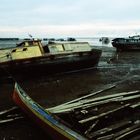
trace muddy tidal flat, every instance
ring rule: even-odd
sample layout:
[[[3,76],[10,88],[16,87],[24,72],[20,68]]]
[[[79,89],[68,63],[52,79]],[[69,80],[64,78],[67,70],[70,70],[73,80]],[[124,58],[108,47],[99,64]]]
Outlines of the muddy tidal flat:
[[[107,95],[112,95],[118,93],[140,90],[140,52],[124,52],[116,53],[115,49],[110,47],[101,47],[103,52],[99,63],[97,67],[89,69],[64,73],[60,73],[51,75],[42,75],[35,77],[29,78],[31,77],[13,77],[27,93],[36,101],[40,104],[45,107],[51,107],[65,102],[88,94],[91,92],[95,92],[115,84],[115,87],[99,94],[95,97],[99,97]],[[19,109],[16,110],[18,111],[13,113],[14,115],[17,114],[23,117],[23,118],[8,122],[4,122],[1,120],[6,120],[10,118],[10,117],[0,115],[0,140],[40,140],[38,139],[45,140],[51,140],[50,136],[46,133]],[[16,106],[12,100],[12,94],[14,86],[14,81],[10,75],[6,75],[0,79],[0,112]],[[138,108],[137,110],[132,113],[126,112],[127,116],[131,119],[137,121],[134,123],[139,123],[140,119],[140,112]],[[140,140],[140,128],[138,132],[132,135],[126,139],[130,139]],[[108,106],[100,107],[100,111],[104,112]],[[133,101],[133,103],[140,102],[140,97]],[[111,121],[117,121],[113,119],[106,120],[111,124]],[[113,109],[114,103],[112,106],[110,105]]]

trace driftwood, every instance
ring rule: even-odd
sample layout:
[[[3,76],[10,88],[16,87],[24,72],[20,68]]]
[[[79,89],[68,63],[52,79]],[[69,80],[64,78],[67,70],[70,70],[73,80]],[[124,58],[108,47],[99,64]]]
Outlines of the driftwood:
[[[104,96],[91,99],[81,100],[77,102],[69,104],[65,104],[65,105],[63,104],[52,108],[46,109],[52,113],[61,113],[73,111],[74,109],[83,108],[94,107],[92,106],[100,105],[102,104],[111,102],[116,101],[118,102],[123,101],[131,100],[136,98],[140,98],[140,95],[137,95],[140,91],[139,90],[128,92],[126,92],[118,93],[110,95],[108,95]]]
[[[135,134],[140,132],[140,127],[137,128],[132,130],[131,130],[116,138],[115,140],[123,140],[127,138],[129,138],[130,135]]]
[[[109,134],[111,135],[107,135],[102,137],[97,138],[97,140],[111,140],[111,138],[115,135],[113,134]],[[113,139],[112,138],[112,140],[113,140]]]
[[[0,112],[0,116],[1,120],[0,118],[0,124],[11,122],[17,120],[24,118],[19,112],[17,112],[19,108],[17,106],[13,106],[15,107],[12,107],[6,110]]]
[[[98,137],[101,135],[104,135],[109,132],[110,134],[112,131],[116,131],[117,129],[117,131],[123,127],[127,127],[128,125],[132,124],[132,121],[123,121],[119,123],[117,123],[112,125],[101,129],[90,133],[88,135],[89,138]]]
[[[68,106],[70,105],[71,106],[72,105],[73,106],[75,102],[77,103],[84,99],[88,98],[95,95],[107,90],[114,88],[116,85],[112,85],[106,88],[93,93],[87,95],[73,100],[60,105],[50,108],[46,109],[49,111],[57,109],[65,108],[63,107]]]
[[[118,97],[109,99],[101,101],[99,101],[91,103],[78,105],[76,107],[76,103],[74,107],[72,106],[73,107],[68,106],[70,107],[65,109],[62,109],[58,110],[60,109],[55,110],[51,110],[51,113],[57,114],[58,113],[68,113],[74,111],[75,109],[79,109],[79,108],[83,109],[87,109],[88,108],[97,106],[108,103],[112,102],[117,101],[121,98],[124,98],[121,96]]]
[[[110,111],[104,113],[98,114],[100,115],[90,117],[79,121],[79,123],[84,124],[82,123],[87,123],[87,122],[99,119],[102,117],[104,117],[110,114],[112,114],[118,111],[120,111],[130,106],[130,104],[125,104],[127,105],[122,106]]]
[[[98,119],[97,121],[90,126],[85,132],[85,135],[88,136],[88,135],[96,125],[99,121]]]
[[[140,122],[138,123],[137,123],[120,131],[110,135],[102,136],[104,137],[100,137],[96,140],[110,140],[115,139],[116,140],[120,140],[127,136],[128,136],[133,133],[139,130],[140,130]]]
[[[138,98],[140,98],[140,94],[136,95],[132,95],[127,97],[122,98],[121,102],[122,101],[126,101],[131,100]]]
[[[0,124],[2,124],[12,122],[16,120],[17,120],[25,118],[22,116],[20,116],[18,117],[5,119],[0,120]]]
[[[136,103],[130,106],[130,107],[135,109],[136,108],[140,106],[140,102]]]
[[[22,115],[20,114],[10,114],[5,117],[10,118],[20,117]]]
[[[3,114],[10,113],[12,111],[14,111],[18,109],[18,108],[19,107],[15,106],[11,108],[0,112],[0,115],[5,115]]]

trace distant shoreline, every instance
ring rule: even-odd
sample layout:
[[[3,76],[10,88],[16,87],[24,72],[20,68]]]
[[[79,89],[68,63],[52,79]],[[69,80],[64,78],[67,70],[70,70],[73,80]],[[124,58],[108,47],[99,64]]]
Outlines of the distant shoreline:
[[[12,41],[16,41],[20,39],[18,38],[0,38],[0,41],[7,41],[11,40]]]

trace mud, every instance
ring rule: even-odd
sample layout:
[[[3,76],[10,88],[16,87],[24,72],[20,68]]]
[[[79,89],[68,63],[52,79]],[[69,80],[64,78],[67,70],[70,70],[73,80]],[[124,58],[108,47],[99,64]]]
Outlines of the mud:
[[[41,75],[38,77],[14,77],[14,79],[8,75],[0,79],[0,111],[5,110],[15,105],[12,99],[12,94],[14,86],[14,81],[15,79],[19,83],[24,90],[36,101],[45,107],[49,107],[54,106],[72,99],[80,97],[89,93],[97,91],[101,89],[110,85],[116,85],[116,87],[104,93],[104,92],[97,96],[107,95],[115,93],[131,91],[136,90],[140,90],[140,52],[125,52],[116,54],[114,48],[101,48],[103,51],[103,53],[98,66],[95,68],[78,71],[69,72],[50,75]],[[30,139],[39,140],[37,139],[47,140],[45,139],[51,140],[51,138],[30,119],[23,113],[24,119],[23,119],[9,123],[0,124],[0,140],[32,140]],[[137,136],[133,139],[139,139],[140,137]],[[140,113],[138,117],[140,120]]]

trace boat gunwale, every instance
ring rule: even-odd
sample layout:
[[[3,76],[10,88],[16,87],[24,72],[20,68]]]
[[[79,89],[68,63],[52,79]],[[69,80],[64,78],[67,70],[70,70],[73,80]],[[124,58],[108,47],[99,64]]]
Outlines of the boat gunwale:
[[[19,98],[26,108],[28,108],[29,111],[47,125],[53,129],[57,132],[59,133],[67,139],[74,140],[78,140],[78,139],[82,140],[86,140],[86,138],[69,128],[60,122],[61,121],[56,120],[50,112],[42,108],[37,102],[33,101],[17,83],[15,83],[15,87],[13,95],[13,99],[16,104],[17,104],[23,109],[21,106],[23,105],[19,105],[18,101],[15,99]],[[45,115],[45,116],[42,115],[46,114]]]

